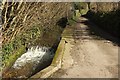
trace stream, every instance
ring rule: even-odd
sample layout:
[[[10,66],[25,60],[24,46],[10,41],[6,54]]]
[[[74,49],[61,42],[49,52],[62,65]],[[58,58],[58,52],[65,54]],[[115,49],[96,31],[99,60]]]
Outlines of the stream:
[[[24,78],[26,79],[30,77],[40,71],[44,69],[50,65],[52,61],[56,51],[59,43],[61,39],[60,37],[61,37],[62,32],[64,29],[67,23],[67,19],[65,18],[61,18],[57,23],[58,26],[60,26],[60,30],[59,27],[55,27],[59,30],[56,34],[56,31],[53,31],[48,33],[44,35],[40,41],[39,41],[37,46],[32,46],[29,48],[28,48],[26,52],[18,58],[9,70],[5,72],[6,73],[2,75],[4,75],[3,78],[11,79],[12,78]],[[50,44],[52,46],[46,46]],[[51,36],[48,34],[52,34],[52,36]]]

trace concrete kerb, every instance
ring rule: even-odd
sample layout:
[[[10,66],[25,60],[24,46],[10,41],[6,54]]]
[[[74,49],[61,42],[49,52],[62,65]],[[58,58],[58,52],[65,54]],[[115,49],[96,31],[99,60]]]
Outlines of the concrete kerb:
[[[30,76],[30,80],[32,78],[48,78],[48,77],[62,67],[61,66],[61,65],[64,52],[65,43],[65,39],[61,39],[60,43],[59,44],[56,52],[52,62],[51,65],[37,73],[31,77]]]

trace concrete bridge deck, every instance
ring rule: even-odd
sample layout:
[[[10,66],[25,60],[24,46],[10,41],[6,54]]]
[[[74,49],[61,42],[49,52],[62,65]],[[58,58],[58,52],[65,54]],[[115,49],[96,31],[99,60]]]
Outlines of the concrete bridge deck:
[[[90,22],[85,18],[81,18],[81,22],[77,23],[76,24],[72,26],[66,27],[65,31],[63,32],[62,39],[65,39],[65,44],[63,58],[61,64],[62,62],[62,67],[56,72],[49,77],[51,78],[118,78],[118,46],[114,45],[111,41],[106,40],[95,35],[94,32],[90,26],[95,27],[94,25],[88,23]],[[108,36],[107,33],[101,32],[103,31],[98,30],[95,28],[96,30],[94,31],[98,31],[99,34],[104,34]]]

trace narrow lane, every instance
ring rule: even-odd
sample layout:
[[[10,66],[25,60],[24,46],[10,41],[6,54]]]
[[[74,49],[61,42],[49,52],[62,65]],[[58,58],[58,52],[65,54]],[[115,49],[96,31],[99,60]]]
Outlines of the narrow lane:
[[[118,78],[118,46],[116,46],[111,42],[109,41],[94,35],[94,32],[90,31],[89,27],[84,22],[88,21],[86,20],[88,19],[83,18],[82,23],[78,23],[71,27],[66,28],[66,30],[67,31],[63,32],[63,37],[67,42],[65,46],[65,49],[62,64],[62,68],[56,72],[52,75],[51,74],[51,78]],[[92,26],[94,25],[89,24]]]

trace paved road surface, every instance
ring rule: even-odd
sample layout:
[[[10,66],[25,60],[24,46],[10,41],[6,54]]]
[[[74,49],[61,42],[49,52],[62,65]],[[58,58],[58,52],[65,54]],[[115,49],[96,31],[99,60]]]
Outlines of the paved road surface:
[[[56,72],[52,75],[49,77],[54,78],[117,78],[118,76],[118,46],[113,44],[113,43],[109,41],[98,37],[94,35],[94,33],[90,31],[89,26],[85,24],[87,20],[83,18],[83,22],[75,24],[73,27],[69,27],[65,29],[69,31],[65,31],[63,34],[64,39],[66,39],[67,43],[65,45],[65,50],[63,59],[62,64],[62,68]]]

